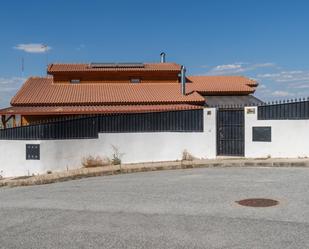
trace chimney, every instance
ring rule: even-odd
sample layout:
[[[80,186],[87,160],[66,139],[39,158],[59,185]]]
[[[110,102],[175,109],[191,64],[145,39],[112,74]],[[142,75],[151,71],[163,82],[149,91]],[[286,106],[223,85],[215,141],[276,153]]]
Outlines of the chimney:
[[[166,57],[165,59],[166,55],[163,51],[160,55],[160,59],[161,63],[165,63],[166,61]]]
[[[182,95],[186,95],[186,68],[183,66],[181,66],[181,89]]]

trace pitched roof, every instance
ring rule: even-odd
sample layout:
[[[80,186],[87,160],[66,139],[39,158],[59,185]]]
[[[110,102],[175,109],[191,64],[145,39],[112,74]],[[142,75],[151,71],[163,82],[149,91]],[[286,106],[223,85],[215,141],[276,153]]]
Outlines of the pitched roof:
[[[217,94],[221,95],[225,94],[229,95],[230,94],[247,94],[254,93],[256,88],[258,84],[257,82],[251,79],[241,76],[189,76],[188,79],[191,83],[188,83],[188,91],[196,91],[205,94]]]
[[[48,65],[48,73],[51,74],[58,72],[87,72],[108,71],[180,71],[181,69],[181,65],[174,63],[148,63],[142,64],[145,66],[143,67],[128,67],[130,66],[122,67],[91,67],[90,64],[64,64],[57,63],[53,64]]]
[[[204,99],[202,96],[195,92],[182,96],[179,84],[177,83],[145,83],[135,84],[121,83],[115,84],[111,83],[97,84],[86,83],[80,84],[54,84],[52,77],[46,78],[29,78],[17,94],[13,98],[11,102],[12,106],[32,106],[67,105],[116,105],[137,104],[141,105],[154,104],[204,104]]]
[[[82,114],[101,114],[134,113],[157,112],[168,111],[189,110],[202,109],[202,106],[190,105],[188,104],[170,105],[131,105],[97,106],[34,106],[15,106],[0,110],[0,115],[59,115]]]
[[[206,101],[206,105],[209,107],[232,107],[239,106],[258,105],[264,103],[259,99],[254,96],[250,95],[232,95],[234,96],[228,95],[230,96],[204,96]]]

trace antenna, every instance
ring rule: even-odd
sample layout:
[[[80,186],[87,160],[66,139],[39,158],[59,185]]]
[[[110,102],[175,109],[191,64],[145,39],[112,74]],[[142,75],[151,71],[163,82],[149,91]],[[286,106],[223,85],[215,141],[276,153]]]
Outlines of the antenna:
[[[43,44],[42,47],[43,48],[46,55],[46,65],[48,68],[48,46],[45,44]]]
[[[21,57],[21,75],[23,79],[24,77],[24,57]]]

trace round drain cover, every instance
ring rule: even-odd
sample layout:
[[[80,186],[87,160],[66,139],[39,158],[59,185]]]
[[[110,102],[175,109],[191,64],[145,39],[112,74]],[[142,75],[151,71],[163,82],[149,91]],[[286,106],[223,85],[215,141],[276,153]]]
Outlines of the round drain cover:
[[[238,201],[235,202],[243,206],[254,207],[269,207],[274,206],[279,204],[279,201],[273,200],[274,199],[257,198],[254,198],[250,199],[246,199]]]

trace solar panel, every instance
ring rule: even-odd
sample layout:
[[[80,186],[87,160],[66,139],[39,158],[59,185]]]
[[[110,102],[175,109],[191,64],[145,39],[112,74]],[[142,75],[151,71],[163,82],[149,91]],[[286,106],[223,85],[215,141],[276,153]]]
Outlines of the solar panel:
[[[91,63],[90,66],[92,68],[112,68],[116,67],[116,63]]]
[[[144,68],[144,64],[142,63],[134,63],[127,62],[123,63],[91,63],[90,66],[92,68]]]

